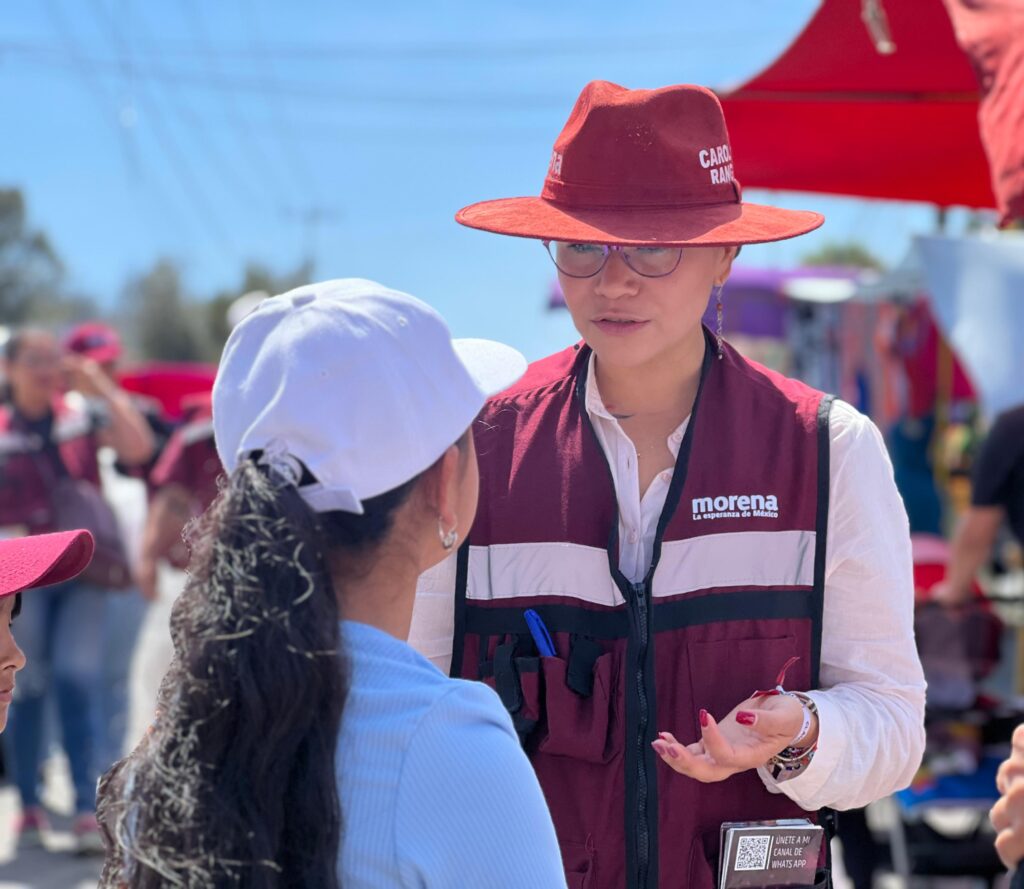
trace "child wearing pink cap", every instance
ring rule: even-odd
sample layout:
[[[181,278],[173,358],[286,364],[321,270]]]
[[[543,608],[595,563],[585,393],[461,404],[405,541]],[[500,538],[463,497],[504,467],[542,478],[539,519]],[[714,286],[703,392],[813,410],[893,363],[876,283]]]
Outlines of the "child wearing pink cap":
[[[87,567],[92,557],[94,542],[89,531],[77,530],[0,541],[0,733],[6,727],[9,709],[15,693],[15,674],[25,666],[25,657],[14,638],[12,626],[20,610],[20,593],[27,589],[55,584],[72,579]]]

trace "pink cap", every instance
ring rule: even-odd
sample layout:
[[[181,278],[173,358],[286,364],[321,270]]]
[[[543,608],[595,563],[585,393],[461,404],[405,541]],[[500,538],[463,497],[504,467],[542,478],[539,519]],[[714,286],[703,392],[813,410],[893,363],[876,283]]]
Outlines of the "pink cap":
[[[121,357],[122,351],[120,336],[114,328],[101,322],[84,322],[73,328],[64,341],[65,348],[69,351],[83,355],[101,364],[117,361]]]
[[[33,587],[47,586],[72,579],[84,570],[90,562],[94,551],[94,539],[88,530],[74,530],[5,540],[0,541],[0,597],[11,595]]]

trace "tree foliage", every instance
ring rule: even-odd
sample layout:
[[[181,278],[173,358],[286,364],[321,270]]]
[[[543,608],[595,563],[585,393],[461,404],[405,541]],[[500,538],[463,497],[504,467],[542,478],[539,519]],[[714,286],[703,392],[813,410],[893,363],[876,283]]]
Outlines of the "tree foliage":
[[[213,296],[206,304],[206,328],[218,356],[230,332],[230,327],[227,316],[230,305],[242,295],[256,291],[262,291],[270,295],[282,293],[309,282],[312,274],[311,263],[304,262],[291,271],[281,274],[275,273],[262,264],[251,262],[245,266],[241,282],[238,287],[222,291]]]
[[[60,289],[63,276],[62,264],[45,234],[34,230],[29,226],[24,198],[19,189],[0,189],[0,322],[13,325],[46,320],[53,315],[60,300]]]
[[[802,257],[802,263],[807,266],[833,266],[871,269],[880,271],[885,269],[884,263],[876,257],[862,244],[855,242],[845,243],[827,243],[819,249]]]
[[[160,259],[150,268],[128,280],[119,308],[105,318],[120,329],[134,358],[159,361],[217,361],[230,330],[227,315],[228,307],[241,295],[255,291],[280,293],[310,281],[312,266],[306,262],[285,273],[278,273],[257,262],[246,264],[238,286],[217,293],[209,299],[198,299],[186,292],[180,267],[172,260]],[[0,189],[0,325],[13,327],[29,323],[60,327],[86,319],[100,319],[103,315],[89,296],[64,289],[64,266],[46,234],[30,226],[25,198],[19,189]]]
[[[181,271],[172,260],[160,259],[149,271],[137,276],[130,281],[124,291],[123,302],[131,329],[129,337],[143,358],[160,361],[203,361],[209,357],[208,342],[199,322],[196,305],[183,291]]]

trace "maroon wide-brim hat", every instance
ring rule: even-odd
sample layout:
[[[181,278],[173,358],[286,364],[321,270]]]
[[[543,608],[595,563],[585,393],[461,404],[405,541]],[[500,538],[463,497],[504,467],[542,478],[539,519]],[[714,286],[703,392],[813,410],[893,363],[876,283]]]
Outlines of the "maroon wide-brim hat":
[[[94,550],[94,539],[88,530],[69,531],[10,539],[0,541],[0,598],[35,587],[47,586],[72,579],[84,570],[90,563]]]
[[[555,145],[541,196],[508,198],[475,203],[457,212],[455,220],[467,226],[510,236],[600,244],[715,245],[739,245],[788,239],[818,228],[825,221],[821,214],[742,202],[723,112],[717,96],[703,86],[679,85],[653,90],[630,90],[609,82],[593,81],[584,88]]]

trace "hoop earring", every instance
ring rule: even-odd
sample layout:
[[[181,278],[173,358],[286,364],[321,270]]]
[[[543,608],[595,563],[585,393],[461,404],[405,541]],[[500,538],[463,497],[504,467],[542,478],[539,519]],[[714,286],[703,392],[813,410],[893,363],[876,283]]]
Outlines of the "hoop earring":
[[[717,356],[720,361],[723,357],[723,315],[722,292],[724,284],[719,284],[715,286],[716,312],[716,334]]]
[[[457,540],[457,527],[455,524],[447,533],[444,529],[440,516],[438,522],[438,530],[441,543],[445,551],[451,551]]]

